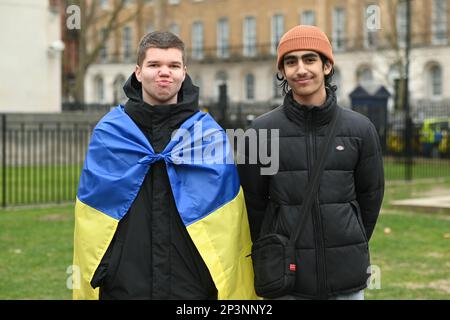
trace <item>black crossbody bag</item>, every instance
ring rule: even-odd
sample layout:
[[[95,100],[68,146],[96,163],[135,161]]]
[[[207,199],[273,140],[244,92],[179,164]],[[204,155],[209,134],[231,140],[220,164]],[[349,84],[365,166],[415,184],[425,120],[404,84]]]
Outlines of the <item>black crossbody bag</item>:
[[[319,187],[319,182],[323,172],[326,158],[336,134],[336,124],[340,115],[341,109],[337,107],[327,131],[327,140],[316,165],[313,168],[311,179],[307,185],[305,198],[298,217],[298,222],[293,235],[288,238],[284,235],[273,233],[264,234],[253,243],[251,255],[254,271],[254,280],[255,290],[258,296],[266,298],[277,298],[289,294],[295,286],[295,276],[297,268],[295,246],[297,239],[304,229],[306,218],[310,211]]]

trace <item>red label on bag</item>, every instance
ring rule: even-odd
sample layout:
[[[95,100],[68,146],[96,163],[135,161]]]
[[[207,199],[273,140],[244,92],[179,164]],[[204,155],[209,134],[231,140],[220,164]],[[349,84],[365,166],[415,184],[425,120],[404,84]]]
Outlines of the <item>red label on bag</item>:
[[[296,271],[296,265],[294,264],[290,264],[289,267],[290,271]]]

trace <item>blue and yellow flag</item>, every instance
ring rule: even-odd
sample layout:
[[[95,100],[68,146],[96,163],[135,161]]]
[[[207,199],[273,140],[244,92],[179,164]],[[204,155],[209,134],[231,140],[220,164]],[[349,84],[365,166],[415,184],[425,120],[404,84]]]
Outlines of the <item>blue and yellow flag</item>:
[[[99,122],[94,130],[86,157],[79,185],[75,211],[74,260],[74,270],[80,270],[79,281],[74,283],[73,299],[98,299],[98,290],[91,287],[90,282],[115,233],[119,222],[127,213],[153,163],[160,160],[165,162],[177,209],[192,239],[208,268],[218,291],[218,299],[256,299],[253,283],[253,271],[250,257],[246,257],[251,251],[251,242],[245,203],[236,168],[232,160],[232,153],[224,130],[206,113],[198,112],[184,122],[176,132],[162,153],[156,154],[145,136],[124,111],[123,106],[119,106],[110,112]]]

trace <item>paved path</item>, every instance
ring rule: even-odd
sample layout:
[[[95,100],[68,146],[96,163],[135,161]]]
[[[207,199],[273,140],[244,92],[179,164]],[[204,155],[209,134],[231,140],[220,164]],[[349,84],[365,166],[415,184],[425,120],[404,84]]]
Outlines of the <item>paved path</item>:
[[[416,210],[423,211],[444,211],[450,213],[450,195],[446,196],[442,196],[422,198],[410,199],[392,201],[391,204],[395,207],[399,207],[399,208]]]

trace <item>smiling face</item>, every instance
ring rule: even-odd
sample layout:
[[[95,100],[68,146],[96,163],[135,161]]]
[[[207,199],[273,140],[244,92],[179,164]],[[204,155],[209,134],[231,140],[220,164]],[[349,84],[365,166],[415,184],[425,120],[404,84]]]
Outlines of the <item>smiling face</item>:
[[[186,75],[186,68],[183,63],[182,50],[175,48],[164,49],[151,47],[147,49],[145,57],[142,62],[141,66],[136,65],[135,74],[137,79],[142,85],[142,90],[143,100],[150,105],[176,104],[177,100],[177,96]]]
[[[332,67],[329,63],[324,65],[318,53],[311,51],[295,51],[285,54],[283,61],[283,67],[281,71],[293,93],[293,98],[301,104],[321,106],[326,100],[325,80],[325,75],[328,75],[331,71]]]

